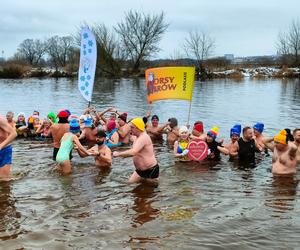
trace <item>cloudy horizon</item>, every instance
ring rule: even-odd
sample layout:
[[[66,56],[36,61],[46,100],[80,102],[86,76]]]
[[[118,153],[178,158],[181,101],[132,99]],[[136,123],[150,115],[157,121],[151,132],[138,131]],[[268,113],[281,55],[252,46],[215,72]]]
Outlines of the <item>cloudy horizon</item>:
[[[213,56],[222,56],[226,54],[233,54],[237,57],[242,56],[276,55],[276,42],[279,31],[287,30],[292,20],[300,17],[299,12],[300,3],[295,0],[279,1],[274,2],[269,0],[263,2],[256,0],[250,2],[233,0],[222,1],[214,0],[208,1],[198,0],[190,0],[186,2],[175,3],[168,0],[163,2],[155,1],[130,0],[126,1],[98,1],[92,0],[85,2],[66,0],[62,1],[54,0],[45,3],[37,0],[20,1],[12,0],[1,4],[0,15],[1,24],[0,29],[0,52],[4,51],[4,58],[13,56],[18,46],[25,38],[43,39],[56,35],[67,35],[74,34],[79,26],[85,21],[89,24],[104,23],[109,27],[113,27],[124,18],[125,13],[132,9],[143,12],[159,14],[162,10],[165,14],[166,21],[170,24],[160,43],[161,50],[154,58],[169,58],[178,53],[183,54],[182,44],[189,31],[202,30],[215,39],[216,45]]]

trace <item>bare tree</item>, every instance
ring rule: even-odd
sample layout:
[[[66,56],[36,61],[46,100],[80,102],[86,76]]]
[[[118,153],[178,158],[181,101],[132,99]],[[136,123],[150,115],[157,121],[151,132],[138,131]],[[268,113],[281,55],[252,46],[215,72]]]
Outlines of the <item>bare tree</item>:
[[[287,55],[290,54],[290,48],[288,42],[288,37],[286,33],[284,32],[280,32],[278,35],[278,40],[276,45],[278,53],[279,54],[283,55]]]
[[[189,36],[185,39],[183,46],[185,50],[188,57],[192,57],[196,60],[197,64],[197,69],[201,74],[205,74],[204,60],[206,60],[213,52],[215,45],[215,40],[212,38],[206,33],[202,31],[192,31],[194,32],[189,32]]]
[[[168,25],[165,21],[165,17],[163,11],[161,14],[155,15],[146,14],[130,10],[125,16],[125,20],[117,24],[116,31],[120,36],[121,41],[124,49],[127,53],[132,65],[132,73],[138,73],[142,61],[152,56],[160,50],[158,46],[159,41],[161,40],[162,36],[167,29]]]
[[[282,58],[287,58],[292,57],[293,59],[293,65],[295,66],[299,66],[300,62],[299,56],[300,52],[300,24],[299,20],[293,20],[287,32],[280,32],[278,36],[277,45],[278,54],[280,54]]]
[[[57,72],[59,67],[65,67],[69,60],[72,56],[74,52],[73,39],[71,36],[67,36],[61,37],[57,36],[53,36],[47,40],[47,52],[50,58],[50,59],[54,66]]]
[[[300,45],[300,24],[299,20],[293,20],[288,34],[288,41],[291,52],[294,57],[295,65],[298,66],[299,64]]]
[[[97,43],[98,50],[97,63],[97,68],[105,75],[112,76],[116,76],[120,75],[122,62],[126,59],[126,53],[121,47],[119,42],[114,34],[103,24],[95,25],[92,29],[95,35]]]
[[[38,64],[45,53],[46,52],[46,48],[45,43],[41,41],[38,39],[32,40],[34,39],[26,39],[19,45],[18,50],[18,56],[22,58],[31,65],[35,65]]]

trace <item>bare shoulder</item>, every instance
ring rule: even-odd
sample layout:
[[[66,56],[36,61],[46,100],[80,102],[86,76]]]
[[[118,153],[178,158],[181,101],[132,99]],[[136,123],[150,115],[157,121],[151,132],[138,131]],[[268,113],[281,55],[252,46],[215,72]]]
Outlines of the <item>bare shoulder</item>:
[[[290,142],[288,143],[290,150],[297,150],[298,149],[295,143],[294,142]]]
[[[112,153],[111,149],[107,146],[106,147],[106,151],[109,155],[110,154]]]
[[[5,118],[2,116],[0,116],[0,129],[8,133],[10,133],[15,130],[14,129],[7,121],[6,118]]]
[[[144,144],[148,144],[150,140],[151,144],[152,142],[150,136],[145,132],[143,133],[139,136],[137,137],[136,142],[137,143]]]
[[[4,124],[3,125],[7,123],[8,124],[7,120],[6,119],[6,118],[1,115],[0,116],[0,124]]]

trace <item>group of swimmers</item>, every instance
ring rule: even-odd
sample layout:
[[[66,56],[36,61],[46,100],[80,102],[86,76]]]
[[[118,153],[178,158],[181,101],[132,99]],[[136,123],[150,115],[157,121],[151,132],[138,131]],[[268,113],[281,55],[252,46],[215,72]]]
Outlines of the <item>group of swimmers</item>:
[[[202,121],[196,121],[190,131],[190,126],[178,126],[177,118],[171,118],[163,124],[159,124],[159,116],[148,113],[143,117],[138,117],[127,121],[127,113],[119,112],[114,108],[109,108],[101,112],[92,107],[85,110],[84,114],[79,117],[72,115],[69,110],[62,110],[57,113],[50,112],[45,119],[40,119],[38,111],[34,111],[32,115],[26,120],[24,113],[19,113],[15,121],[13,112],[7,112],[6,118],[0,115],[0,177],[9,177],[12,159],[12,149],[11,142],[18,136],[31,136],[40,140],[52,138],[53,142],[53,160],[57,162],[57,169],[64,174],[70,174],[72,170],[71,160],[73,147],[81,157],[94,157],[96,166],[102,168],[111,168],[113,157],[132,157],[135,169],[128,182],[133,183],[144,181],[157,184],[159,176],[159,166],[154,153],[153,141],[162,140],[165,133],[168,144],[173,146],[174,157],[183,162],[189,161],[188,155],[189,151],[188,146],[191,141],[204,141],[208,147],[207,161],[219,161],[222,154],[229,156],[230,160],[237,160],[242,166],[254,166],[256,153],[267,154],[270,149],[273,153],[272,173],[278,175],[288,175],[295,174],[297,165],[300,161],[300,128],[294,129],[292,134],[290,129],[283,129],[275,137],[267,137],[263,136],[264,123],[256,123],[253,127],[247,126],[243,128],[238,124],[233,126],[230,131],[230,141],[225,144],[223,139],[216,141],[219,130],[216,126],[205,132]],[[122,147],[132,145],[129,150],[121,151]],[[105,113],[110,113],[108,118]]]

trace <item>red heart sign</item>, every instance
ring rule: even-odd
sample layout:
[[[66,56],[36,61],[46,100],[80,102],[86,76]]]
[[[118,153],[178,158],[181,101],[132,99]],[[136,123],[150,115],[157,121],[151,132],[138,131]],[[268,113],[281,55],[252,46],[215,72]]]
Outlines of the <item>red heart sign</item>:
[[[188,147],[187,147],[189,151],[187,155],[188,159],[194,161],[201,161],[205,159],[207,157],[208,153],[208,146],[204,141],[200,140],[192,140],[188,145]]]

